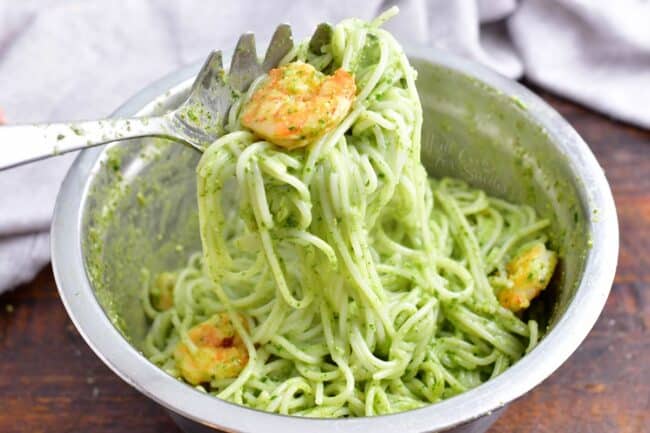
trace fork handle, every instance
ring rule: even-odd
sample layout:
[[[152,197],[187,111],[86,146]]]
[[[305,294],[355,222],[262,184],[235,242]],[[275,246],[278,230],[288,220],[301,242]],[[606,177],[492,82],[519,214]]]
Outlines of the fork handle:
[[[156,136],[168,138],[174,138],[168,133],[167,120],[163,117],[148,117],[146,118],[118,119],[30,125],[13,125],[0,127],[0,170],[69,152],[99,145],[122,139],[135,138],[147,136]]]

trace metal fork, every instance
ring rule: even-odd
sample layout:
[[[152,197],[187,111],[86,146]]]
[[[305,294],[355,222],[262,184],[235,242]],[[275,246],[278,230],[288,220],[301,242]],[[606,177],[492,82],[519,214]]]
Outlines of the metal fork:
[[[192,86],[189,97],[181,106],[160,116],[123,119],[114,119],[33,125],[14,125],[0,127],[0,170],[41,159],[124,139],[147,137],[160,137],[173,140],[190,146],[200,151],[224,133],[224,122],[235,98],[247,90],[253,80],[277,65],[293,47],[292,31],[289,25],[283,24],[277,27],[262,62],[257,58],[255,39],[252,33],[243,34],[238,40],[228,73],[224,71],[221,51],[212,52],[203,65]],[[318,26],[309,43],[309,50],[319,54],[323,46],[329,42],[332,28],[325,22]]]

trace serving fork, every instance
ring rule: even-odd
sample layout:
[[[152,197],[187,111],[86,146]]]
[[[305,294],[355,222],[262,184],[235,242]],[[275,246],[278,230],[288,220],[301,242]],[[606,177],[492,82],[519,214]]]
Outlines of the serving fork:
[[[256,53],[255,34],[245,33],[239,38],[227,74],[224,69],[221,50],[212,52],[204,63],[193,84],[188,98],[176,109],[158,116],[57,123],[34,125],[13,125],[0,127],[0,170],[41,159],[119,140],[146,137],[160,137],[182,143],[200,151],[224,133],[224,123],[230,108],[236,97],[246,91],[254,79],[278,65],[294,46],[290,25],[282,24],[276,28],[264,57],[261,62]],[[331,25],[321,22],[309,41],[309,50],[319,54],[323,46],[331,40]]]

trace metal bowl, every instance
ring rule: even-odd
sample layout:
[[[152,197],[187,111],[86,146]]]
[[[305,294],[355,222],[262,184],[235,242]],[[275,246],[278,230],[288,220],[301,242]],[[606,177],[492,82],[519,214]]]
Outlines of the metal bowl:
[[[68,173],[58,197],[51,234],[53,267],[59,291],[70,317],[91,348],[122,379],[169,410],[187,431],[222,430],[245,432],[370,432],[374,431],[427,432],[484,432],[499,414],[500,409],[544,380],[576,350],[596,321],[604,305],[613,280],[618,254],[618,227],[613,199],[602,169],[583,140],[553,109],[525,88],[478,65],[439,51],[416,49],[407,50],[419,73],[418,86],[424,109],[423,161],[432,176],[455,175],[502,198],[529,204],[552,221],[553,243],[562,256],[559,276],[546,298],[546,333],[537,347],[503,374],[478,387],[453,398],[420,409],[387,416],[331,420],[274,415],[228,403],[198,391],[165,373],[147,360],[139,351],[147,327],[139,299],[142,288],[141,268],[157,272],[182,266],[190,252],[199,250],[194,171],[199,155],[189,148],[160,140],[132,140],[82,152]],[[139,93],[114,113],[118,116],[154,114],[173,107],[183,99],[198,68],[198,64],[176,72]]]

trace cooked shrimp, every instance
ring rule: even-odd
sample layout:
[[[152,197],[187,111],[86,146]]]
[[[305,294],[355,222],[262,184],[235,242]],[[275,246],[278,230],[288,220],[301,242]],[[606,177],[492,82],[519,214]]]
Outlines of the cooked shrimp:
[[[247,349],[241,337],[234,327],[227,313],[220,313],[190,329],[188,333],[190,339],[196,347],[192,349],[182,341],[178,343],[174,353],[176,364],[181,374],[186,381],[194,385],[215,379],[234,378],[245,368],[249,358]]]
[[[554,251],[546,249],[545,245],[540,242],[522,252],[512,259],[506,266],[510,287],[501,290],[498,294],[498,298],[501,305],[515,312],[528,308],[531,302],[540,292],[546,288],[553,274],[557,261],[557,255]]]
[[[176,274],[168,272],[163,272],[158,275],[151,291],[151,298],[152,304],[157,310],[162,311],[166,310],[172,307],[174,303],[173,294],[176,281]]]
[[[339,69],[331,76],[323,74],[310,65],[302,62],[293,62],[270,71],[267,78],[255,91],[243,110],[241,120],[243,125],[261,137],[280,146],[290,149],[306,146],[337,126],[347,114],[355,97],[356,89],[354,77],[343,69]]]

